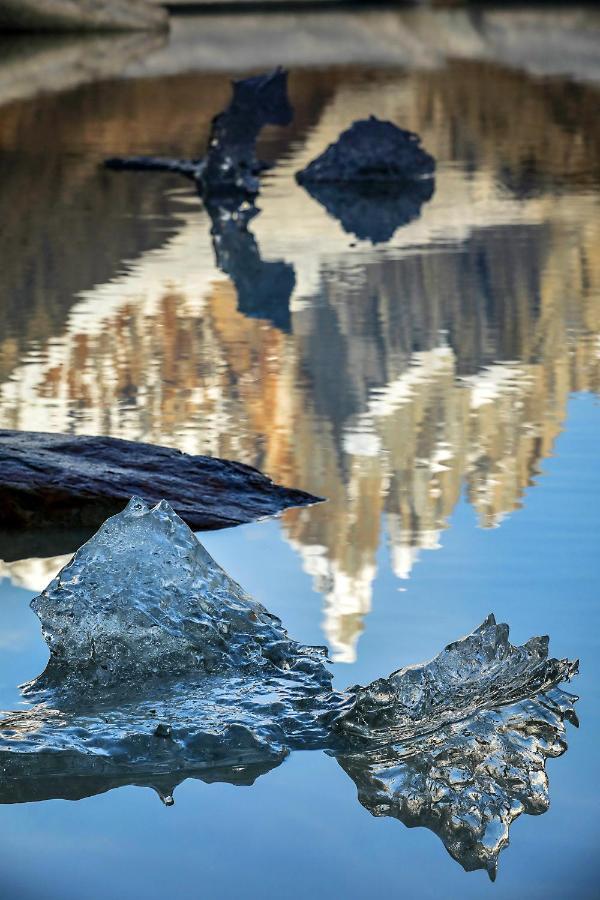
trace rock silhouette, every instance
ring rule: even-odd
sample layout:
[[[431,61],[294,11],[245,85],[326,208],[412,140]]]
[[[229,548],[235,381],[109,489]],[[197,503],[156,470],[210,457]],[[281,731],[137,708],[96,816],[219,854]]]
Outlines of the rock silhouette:
[[[435,159],[421,147],[419,136],[392,123],[371,117],[356,121],[318,156],[295,176],[300,184],[308,184],[317,182],[330,183],[347,183],[354,182],[365,184],[398,182],[405,183],[416,179],[432,177],[435,170]]]

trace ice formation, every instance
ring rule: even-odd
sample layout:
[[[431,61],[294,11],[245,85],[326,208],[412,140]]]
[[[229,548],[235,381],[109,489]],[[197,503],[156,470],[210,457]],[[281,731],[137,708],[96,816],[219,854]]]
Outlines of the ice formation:
[[[576,698],[554,687],[577,673],[576,661],[548,659],[548,637],[535,637],[519,648],[510,644],[508,626],[490,617],[471,634],[449,645],[430,663],[402,669],[365,687],[354,687],[355,705],[341,726],[356,744],[356,751],[338,756],[339,762],[358,786],[360,802],[375,815],[394,816],[409,826],[424,825],[439,835],[451,855],[468,870],[485,868],[494,879],[499,852],[508,844],[509,825],[520,813],[540,814],[549,807],[545,758],[559,756],[567,749],[564,720],[578,724],[573,707]]]
[[[325,648],[303,647],[290,639],[278,619],[252,598],[218,566],[185,523],[164,500],[152,508],[134,496],[122,513],[108,519],[31,605],[41,621],[44,638],[50,649],[51,656],[44,682],[77,681],[86,690],[100,684],[142,681],[161,675],[169,675],[268,670],[293,676],[298,672],[315,679],[319,685],[332,682],[324,666]]]
[[[577,724],[573,706],[576,699],[556,687],[576,674],[576,662],[548,658],[548,638],[534,638],[519,648],[509,644],[507,625],[497,625],[492,615],[470,635],[450,645],[432,661],[343,692],[333,691],[324,648],[303,646],[290,638],[278,619],[250,597],[215,562],[184,523],[164,501],[151,509],[135,497],[123,512],[109,519],[33,603],[52,655],[44,673],[24,688],[32,707],[5,714],[0,723],[0,802],[19,802],[57,797],[78,798],[124,784],[152,785],[169,804],[175,787],[185,776],[247,784],[280,763],[291,750],[324,749],[333,756],[356,783],[360,802],[372,812],[431,829],[466,870],[484,868],[494,877],[499,853],[508,842],[508,826],[522,812],[541,813],[549,806],[545,760],[565,751],[565,720]]]

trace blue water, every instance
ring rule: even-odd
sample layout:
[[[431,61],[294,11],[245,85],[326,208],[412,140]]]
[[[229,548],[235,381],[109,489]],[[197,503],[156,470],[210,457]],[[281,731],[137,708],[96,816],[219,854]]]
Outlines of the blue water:
[[[251,227],[264,261],[286,260],[296,281],[286,307],[241,308],[239,289],[215,264],[207,216],[189,188],[175,180],[108,175],[97,164],[114,152],[191,152],[227,93],[227,76],[167,49],[121,78],[0,104],[0,161],[12,175],[0,185],[0,256],[0,427],[108,434],[232,458],[257,466],[277,480],[329,498],[324,504],[251,525],[199,535],[217,562],[281,620],[296,641],[332,645],[336,687],[368,682],[403,665],[422,662],[477,626],[491,612],[510,625],[513,644],[547,632],[552,656],[580,658],[580,674],[573,684],[581,728],[568,727],[569,750],[548,764],[551,808],[542,816],[517,818],[493,885],[485,872],[464,873],[431,831],[372,816],[357,802],[355,786],[335,760],[320,752],[295,753],[249,788],[187,779],[167,809],[149,788],[123,787],[83,800],[0,805],[0,900],[99,900],[103,898],[381,898],[590,898],[598,896],[600,695],[599,557],[600,511],[600,326],[598,153],[596,76],[542,75],[515,61],[441,60],[434,66],[312,66],[292,71],[290,87],[298,121],[290,135],[267,134],[261,149],[274,162]],[[435,193],[417,218],[377,247],[357,239],[294,183],[293,173],[352,120],[374,110],[418,131],[438,162]],[[27,559],[0,566],[0,709],[15,709],[21,701],[18,685],[42,671],[48,654],[28,603],[63,563]],[[38,202],[21,207],[35,173]],[[527,112],[508,130],[515,107]]]
[[[512,639],[519,643],[541,630],[549,632],[554,655],[580,657],[582,671],[572,688],[579,694],[580,731],[570,727],[568,754],[549,763],[551,807],[542,817],[523,816],[512,826],[510,847],[502,853],[497,883],[492,885],[484,872],[465,874],[443,849],[436,837],[423,829],[408,830],[392,819],[374,819],[357,803],[354,786],[334,760],[318,752],[297,754],[249,788],[187,781],[176,790],[174,807],[166,809],[149,789],[130,787],[76,802],[58,801],[0,807],[2,885],[6,896],[60,898],[197,896],[332,897],[362,898],[371,890],[377,896],[440,897],[593,897],[597,895],[595,860],[599,838],[597,760],[600,736],[598,564],[597,545],[600,480],[596,450],[600,440],[600,411],[596,398],[578,394],[570,399],[565,429],[536,484],[527,491],[524,508],[493,531],[478,530],[470,507],[462,501],[454,512],[441,549],[415,570],[406,591],[401,593],[381,547],[373,604],[356,664],[336,667],[337,685],[367,681],[402,664],[423,660],[435,654],[450,638],[470,631],[490,611],[511,624]],[[294,637],[306,642],[321,641],[319,600],[281,534],[279,523],[271,522],[201,536],[211,553],[235,577],[285,621]],[[2,701],[13,700],[7,688],[17,678],[33,675],[45,659],[35,618],[25,605],[30,594],[3,586],[3,619],[18,637],[14,650],[2,654]]]

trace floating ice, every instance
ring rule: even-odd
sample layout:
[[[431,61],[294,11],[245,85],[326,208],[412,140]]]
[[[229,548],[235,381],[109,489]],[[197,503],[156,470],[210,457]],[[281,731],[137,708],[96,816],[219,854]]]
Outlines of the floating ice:
[[[278,619],[250,597],[215,562],[165,501],[151,509],[135,497],[123,512],[107,521],[33,603],[52,655],[44,674],[25,687],[35,706],[5,715],[0,722],[0,802],[20,802],[58,797],[79,798],[128,783],[153,786],[169,805],[176,785],[186,777],[247,784],[280,763],[293,750],[322,748],[334,756],[358,786],[360,802],[375,815],[394,816],[409,826],[423,825],[439,835],[449,852],[467,870],[483,868],[494,878],[499,851],[508,843],[508,826],[521,813],[543,813],[549,804],[545,760],[565,751],[565,720],[577,724],[572,697],[555,686],[576,674],[577,663],[548,658],[548,638],[534,638],[519,648],[509,644],[507,625],[497,625],[492,615],[474,633],[450,645],[430,663],[400,670],[386,678],[342,692],[333,692],[324,648],[302,646],[290,638]]]
[[[356,704],[341,726],[356,745],[356,751],[339,755],[337,759],[357,785],[360,802],[376,816],[394,816],[410,827],[422,825],[437,833],[452,856],[467,870],[485,868],[494,879],[499,852],[508,844],[509,825],[520,813],[540,814],[549,807],[545,758],[561,755],[566,749],[564,720],[578,724],[573,707],[576,698],[554,687],[577,673],[577,662],[548,658],[548,637],[535,637],[519,648],[508,642],[509,628],[490,617],[470,635],[450,645],[428,664],[402,669],[365,687],[355,687]]]
[[[323,665],[326,649],[301,646],[289,638],[279,619],[254,600],[219,567],[182,520],[164,500],[152,509],[135,497],[121,514],[109,518],[31,605],[42,622],[42,632],[52,654],[44,681],[80,680],[86,690],[98,683],[145,681],[159,675],[214,673],[233,669],[304,673],[314,677],[320,685],[332,681]]]

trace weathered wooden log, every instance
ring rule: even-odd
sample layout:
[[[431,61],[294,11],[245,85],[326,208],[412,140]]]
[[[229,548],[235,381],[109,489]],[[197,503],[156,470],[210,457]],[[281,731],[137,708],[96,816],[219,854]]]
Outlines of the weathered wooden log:
[[[259,193],[259,176],[268,166],[256,158],[256,142],[261,129],[268,125],[289,125],[294,114],[287,95],[287,72],[279,66],[271,72],[232,82],[233,94],[229,105],[213,119],[205,157],[195,160],[137,156],[108,158],[104,163],[108,168],[120,170],[136,170],[167,171],[194,179],[202,197],[236,195],[253,196]]]
[[[0,430],[0,525],[3,545],[13,536],[22,546],[23,528],[27,530],[27,543],[31,544],[42,531],[63,532],[62,542],[51,548],[55,553],[72,551],[65,529],[80,536],[95,529],[109,516],[119,512],[134,494],[153,504],[165,498],[186,522],[195,530],[216,529],[249,522],[279,512],[288,507],[310,504],[321,499],[299,490],[282,487],[257,470],[241,463],[203,456],[192,456],[170,448],[109,438]],[[15,552],[4,555],[16,559]],[[31,547],[26,555],[35,555]]]
[[[77,31],[100,30],[147,30],[168,28],[168,15],[165,10],[144,0],[0,0],[0,30],[31,31]]]

